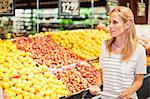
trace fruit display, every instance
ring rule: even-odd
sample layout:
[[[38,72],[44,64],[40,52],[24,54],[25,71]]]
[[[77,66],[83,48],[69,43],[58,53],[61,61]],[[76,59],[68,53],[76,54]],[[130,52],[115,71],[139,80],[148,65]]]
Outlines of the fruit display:
[[[51,75],[48,71],[48,67],[45,65],[37,65],[35,61],[30,57],[31,53],[18,50],[17,48],[11,41],[7,40],[0,40],[0,59],[1,57],[0,64],[0,68],[1,66],[0,73],[0,87],[9,97],[11,99],[15,98],[16,99],[36,99],[40,97],[40,99],[44,98],[49,99],[57,99],[62,96],[67,95],[70,93],[66,88],[62,81],[56,79],[52,73]]]
[[[86,89],[87,87],[88,89],[88,84],[87,80],[86,80],[80,75],[80,71],[79,73],[75,68],[67,68],[64,70],[60,69],[56,71],[53,71],[53,72],[56,76],[56,77],[66,83],[66,85],[69,91],[73,94],[81,91],[82,90]]]
[[[100,64],[99,63],[99,58],[91,60],[88,61],[91,65],[95,67],[96,70],[100,70],[101,68]]]
[[[76,70],[80,72],[82,77],[86,79],[88,82],[88,83],[93,85],[96,84],[96,81],[98,77],[98,71],[95,70],[95,68],[88,64],[87,65],[85,64],[80,63],[76,64],[76,67],[74,68],[78,69]]]
[[[145,30],[148,29],[149,30],[149,27],[146,26],[147,28],[142,28],[142,31],[139,32],[139,34],[138,34],[139,43],[142,44],[145,47],[146,50],[146,55],[147,55],[147,66],[149,66],[150,65],[150,58],[149,57],[150,57],[150,33],[146,31]],[[140,36],[140,32],[142,33]],[[141,28],[138,28],[138,29],[141,29]],[[145,32],[143,32],[144,30]],[[147,33],[146,33],[147,32]]]
[[[97,59],[95,58],[99,57],[100,53],[100,47],[103,40],[110,38],[109,34],[106,32],[102,30],[98,30],[94,29],[96,30],[84,29],[86,30],[77,30],[67,31],[57,32],[59,33],[50,32],[51,35],[52,33],[52,38],[54,41],[55,42],[59,44],[64,47],[71,49],[72,52],[79,56],[88,60]]]
[[[11,77],[20,76],[18,75],[29,73],[27,72],[31,72],[36,73],[41,72],[45,70],[48,70],[48,67],[43,65],[43,66],[36,67],[38,66],[36,66],[36,62],[30,57],[30,53],[28,52],[23,52],[17,49],[16,47],[11,41],[7,40],[6,41],[0,40],[0,67],[1,67],[0,72],[0,79],[5,80],[3,81],[7,80],[6,81]]]
[[[79,62],[81,63],[77,63],[69,66],[65,68],[62,68],[55,70],[52,69],[52,71],[56,76],[59,79],[65,82],[67,87],[72,93],[73,94],[74,94],[88,88],[90,86],[88,85],[95,84],[96,82],[96,80],[98,75],[98,71],[96,71],[94,67],[92,67],[89,63],[83,62]]]
[[[146,53],[149,57],[150,55],[150,40],[149,39],[145,39],[141,37],[140,39],[139,37],[139,42],[144,46],[146,50]]]
[[[51,39],[56,43],[62,46],[62,47],[70,49],[70,51],[77,55],[78,56],[83,58],[87,60],[91,60],[96,59],[99,57],[100,53],[100,48],[103,40],[104,41],[106,39],[110,38],[110,37],[109,33],[104,31],[103,29],[99,30],[93,29],[86,29],[82,30],[73,30],[69,31],[53,32],[46,32],[44,33],[42,32],[38,34],[33,35],[35,36],[29,36],[32,37],[42,37],[46,35],[51,35]],[[98,71],[100,68],[100,67],[98,63],[94,63],[93,65]]]
[[[92,65],[92,67],[93,65],[96,70],[100,70],[101,68],[100,64],[98,63],[100,62],[90,62]]]
[[[26,52],[30,52],[31,53],[31,57],[39,64],[44,64],[48,66],[49,67],[60,68],[58,67],[64,66],[78,62],[82,61],[86,61],[85,60],[79,57],[74,54],[71,53],[68,49],[64,48],[61,46],[55,43],[51,40],[51,36],[49,34],[48,36],[40,37],[31,37],[25,38],[27,37],[22,38],[18,38],[13,41],[14,44],[16,44],[17,48],[21,50]]]
[[[58,99],[59,97],[66,96],[77,93],[88,88],[90,84],[95,84],[98,73],[96,70],[99,70],[100,68],[98,64],[91,63],[92,65],[88,64],[81,64],[87,62],[87,58],[89,60],[95,59],[99,56],[100,52],[100,48],[102,41],[106,38],[108,34],[106,32],[97,30],[77,30],[75,31],[52,32],[48,32],[41,34],[35,35],[31,37],[22,37],[16,38],[12,41],[6,40],[0,40],[0,68],[1,66],[0,73],[0,85],[3,90],[10,98],[29,99],[38,99],[36,98],[45,99]],[[52,74],[47,71],[51,68],[57,70]],[[70,66],[70,64],[75,64],[74,66]],[[95,68],[91,66],[95,64]]]
[[[150,66],[150,56],[147,56],[147,66]]]
[[[0,87],[1,85],[4,91],[8,96],[11,99],[58,99],[59,97],[66,96],[70,93],[67,89],[63,82],[59,80],[57,80],[53,74],[49,72],[39,73],[35,74],[31,72],[26,75],[22,75],[18,78],[14,78],[10,79],[7,81],[0,81]]]

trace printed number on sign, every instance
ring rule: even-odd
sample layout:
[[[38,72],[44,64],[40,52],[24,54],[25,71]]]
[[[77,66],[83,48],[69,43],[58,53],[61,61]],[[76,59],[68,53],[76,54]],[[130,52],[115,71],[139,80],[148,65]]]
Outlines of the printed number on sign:
[[[63,2],[62,5],[62,12],[65,13],[69,13],[72,14],[70,13],[76,14],[78,11],[78,3],[76,2]]]

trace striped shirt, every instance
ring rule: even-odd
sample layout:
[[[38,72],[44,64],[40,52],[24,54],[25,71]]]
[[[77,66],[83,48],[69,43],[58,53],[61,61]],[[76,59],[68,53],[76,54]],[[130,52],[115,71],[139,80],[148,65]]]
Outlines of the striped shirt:
[[[119,54],[112,54],[112,52],[110,56],[109,57],[107,50],[106,52],[106,48],[105,43],[103,43],[101,49],[100,63],[102,67],[103,73],[103,91],[110,94],[116,95],[116,99],[118,97],[121,92],[130,87],[133,83],[135,78],[135,74],[146,74],[146,53],[144,47],[140,45],[138,45],[135,52],[131,58],[127,61],[126,62],[122,61],[121,60],[121,55]],[[115,98],[104,96],[103,95],[103,99],[113,99]]]

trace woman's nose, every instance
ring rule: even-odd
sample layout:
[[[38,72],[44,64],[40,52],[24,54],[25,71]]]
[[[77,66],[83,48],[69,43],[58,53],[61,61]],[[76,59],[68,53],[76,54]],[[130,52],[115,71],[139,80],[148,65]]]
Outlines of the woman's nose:
[[[113,27],[112,23],[110,23],[109,26],[111,29]]]
[[[109,26],[110,30],[113,26],[111,23]]]

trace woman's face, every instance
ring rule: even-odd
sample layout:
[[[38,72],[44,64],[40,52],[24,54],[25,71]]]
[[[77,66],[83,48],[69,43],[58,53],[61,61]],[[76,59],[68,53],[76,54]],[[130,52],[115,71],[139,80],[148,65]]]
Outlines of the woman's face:
[[[110,16],[110,35],[113,37],[118,37],[124,34],[125,28],[124,24],[125,24],[121,18],[117,13],[113,12]]]

